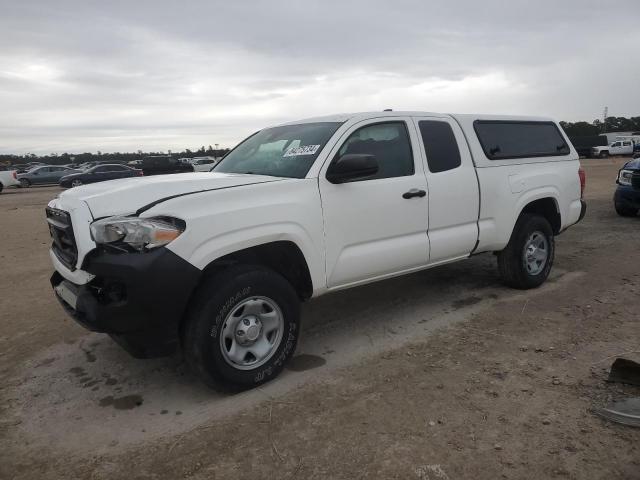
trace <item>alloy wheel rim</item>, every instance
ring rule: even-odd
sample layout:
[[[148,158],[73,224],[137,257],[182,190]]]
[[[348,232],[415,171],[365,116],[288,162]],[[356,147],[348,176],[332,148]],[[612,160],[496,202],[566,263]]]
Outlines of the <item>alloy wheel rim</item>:
[[[222,331],[219,340],[223,358],[232,367],[241,370],[249,370],[257,368],[263,365],[274,355],[282,340],[284,328],[284,318],[281,310],[275,301],[267,297],[253,296],[244,300],[234,307],[224,320]]]
[[[524,247],[523,256],[524,265],[529,275],[537,275],[543,271],[546,265],[549,255],[549,245],[546,237],[541,231],[534,231],[529,237]]]

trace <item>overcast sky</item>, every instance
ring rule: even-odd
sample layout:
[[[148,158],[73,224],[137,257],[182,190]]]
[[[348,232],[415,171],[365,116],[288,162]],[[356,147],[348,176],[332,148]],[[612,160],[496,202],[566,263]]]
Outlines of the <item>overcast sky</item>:
[[[255,130],[274,123],[330,113],[385,109],[549,115],[566,121],[600,118],[606,104],[612,116],[640,116],[640,6],[637,0],[618,0],[613,4],[602,0],[506,1],[476,0],[431,2],[424,0],[286,0],[116,1],[0,0],[0,153],[34,153],[98,151],[165,151],[219,144],[230,147]]]

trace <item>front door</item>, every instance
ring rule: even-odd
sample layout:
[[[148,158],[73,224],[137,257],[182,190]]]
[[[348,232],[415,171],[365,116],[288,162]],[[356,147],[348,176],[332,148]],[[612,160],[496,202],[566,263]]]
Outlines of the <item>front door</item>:
[[[325,229],[327,284],[329,288],[337,288],[369,281],[420,268],[429,263],[429,244],[427,235],[428,219],[428,200],[426,179],[417,146],[417,135],[410,119],[401,117],[386,117],[382,119],[372,119],[358,123],[345,133],[331,151],[329,159],[321,170],[319,180]],[[379,166],[379,172],[370,178],[339,184],[330,183],[326,177],[326,171],[331,162],[346,154],[374,154]]]

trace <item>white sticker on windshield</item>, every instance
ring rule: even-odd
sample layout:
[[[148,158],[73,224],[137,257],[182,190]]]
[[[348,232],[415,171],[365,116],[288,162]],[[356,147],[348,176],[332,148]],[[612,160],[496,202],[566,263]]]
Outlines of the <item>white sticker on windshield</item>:
[[[291,147],[284,153],[283,157],[297,156],[302,155],[313,155],[317,152],[321,145],[305,145],[307,146]]]

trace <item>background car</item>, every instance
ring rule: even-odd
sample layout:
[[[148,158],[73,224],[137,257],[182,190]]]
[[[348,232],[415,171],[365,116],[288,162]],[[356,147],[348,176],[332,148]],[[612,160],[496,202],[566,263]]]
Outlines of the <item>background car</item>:
[[[195,172],[207,172],[211,170],[211,168],[217,164],[216,160],[212,157],[208,158],[194,158],[192,164]]]
[[[22,188],[30,187],[31,185],[58,184],[61,178],[67,175],[75,173],[80,170],[77,170],[62,166],[53,166],[50,165],[46,166],[35,167],[24,173],[18,173],[18,180]]]
[[[142,171],[119,164],[105,164],[92,167],[85,171],[68,175],[60,179],[60,186],[66,188],[74,187],[86,184],[99,182],[123,178],[135,177],[143,175]]]
[[[148,156],[143,159],[142,168],[145,176],[153,175],[182,173],[193,172],[195,168],[190,163],[177,159],[167,155],[159,155],[155,156]]]
[[[614,197],[614,204],[616,212],[621,216],[628,217],[635,217],[640,210],[640,154],[635,154],[633,160],[625,164],[618,173],[617,186]]]
[[[5,187],[14,186],[19,186],[19,183],[17,179],[17,173],[15,169],[13,170],[0,170],[0,194]]]

